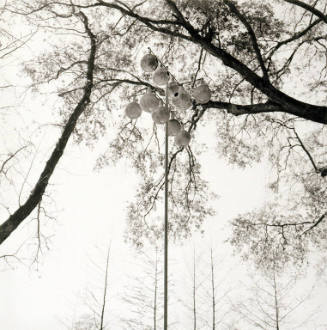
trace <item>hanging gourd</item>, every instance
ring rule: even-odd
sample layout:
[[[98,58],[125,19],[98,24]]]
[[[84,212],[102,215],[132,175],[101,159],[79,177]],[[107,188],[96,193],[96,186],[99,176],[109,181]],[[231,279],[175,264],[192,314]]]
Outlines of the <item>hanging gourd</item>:
[[[153,75],[153,81],[156,85],[161,86],[166,85],[169,80],[170,76],[170,75],[166,68],[162,67],[158,67],[160,68],[157,68]]]
[[[180,86],[177,93],[175,93],[172,99],[173,104],[179,109],[184,110],[185,110],[191,107],[192,105],[192,101],[190,96],[185,90],[182,86]]]
[[[164,123],[168,122],[168,121],[170,117],[170,111],[165,107],[163,107],[158,110],[160,123],[164,124]]]
[[[209,102],[211,97],[211,92],[207,84],[204,83],[198,86],[199,87],[194,88],[192,94],[197,104],[204,104]]]
[[[160,124],[159,116],[158,111],[156,111],[152,113],[152,119],[156,124]]]
[[[171,82],[173,83],[169,83],[168,86],[167,92],[168,96],[172,98],[174,97],[177,92],[178,94],[179,86],[177,83]]]
[[[143,110],[150,113],[156,110],[159,106],[159,100],[156,96],[155,93],[152,92],[150,88],[149,88],[146,93],[140,99],[140,104]]]
[[[130,118],[131,119],[135,119],[139,117],[140,117],[141,113],[142,113],[142,109],[140,105],[136,102],[135,101],[130,103],[126,106],[125,111],[126,116]]]
[[[191,137],[190,133],[182,129],[175,137],[175,142],[177,146],[181,146],[185,147],[186,146],[190,143]]]
[[[165,107],[161,106],[159,109],[152,113],[152,117],[153,121],[157,124],[162,124],[166,123],[169,119],[170,115],[170,111]]]
[[[170,119],[168,122],[168,135],[171,136],[175,136],[180,132],[181,128],[181,124],[175,119]]]
[[[146,72],[152,72],[156,70],[158,66],[158,60],[156,56],[152,54],[145,54],[141,60],[141,64],[140,64],[142,69]]]

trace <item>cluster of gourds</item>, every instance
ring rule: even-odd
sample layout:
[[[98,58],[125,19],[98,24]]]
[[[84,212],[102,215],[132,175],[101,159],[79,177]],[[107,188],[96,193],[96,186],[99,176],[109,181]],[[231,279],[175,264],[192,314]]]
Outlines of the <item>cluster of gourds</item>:
[[[186,146],[190,143],[191,137],[189,132],[183,129],[183,128],[179,121],[171,117],[170,111],[156,95],[149,87],[147,91],[140,99],[139,103],[135,101],[128,104],[125,109],[125,115],[131,119],[136,119],[141,116],[142,112],[143,111],[151,113],[153,121],[157,124],[168,124],[168,136],[174,136],[176,145],[181,146]],[[152,80],[155,85],[160,86],[167,86],[167,95],[176,109],[186,110],[192,106],[192,98],[182,86],[175,82],[170,82],[170,74],[166,68],[159,65],[159,62],[156,56],[152,54],[146,54],[141,61],[141,68],[148,73],[153,72]],[[211,96],[211,92],[208,86],[204,82],[202,84],[192,89],[192,96],[197,104],[204,104],[210,101]]]

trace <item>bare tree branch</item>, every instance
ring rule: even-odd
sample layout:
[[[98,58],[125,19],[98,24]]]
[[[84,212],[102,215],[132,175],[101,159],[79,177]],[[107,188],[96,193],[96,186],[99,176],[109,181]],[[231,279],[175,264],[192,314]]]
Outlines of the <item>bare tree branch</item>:
[[[317,173],[319,173],[320,172],[313,159],[313,158],[306,147],[305,147],[304,143],[303,143],[295,129],[295,128],[293,129],[295,136],[296,134],[296,137],[300,144],[302,148],[308,157],[310,161],[316,172]]]
[[[279,112],[283,112],[283,109],[277,104],[269,103],[271,102],[265,103],[261,103],[249,105],[243,105],[232,103],[216,101],[209,101],[209,102],[203,105],[202,104],[203,109],[215,108],[220,109],[225,109],[229,113],[236,116],[250,114],[262,113]]]
[[[19,152],[28,147],[26,146],[24,146],[20,148],[12,154],[10,154],[8,158],[4,161],[3,162],[1,165],[0,170],[0,174],[3,173],[5,174],[5,167],[9,161],[15,157]]]
[[[327,15],[326,15],[312,6],[302,1],[296,0],[283,0],[286,2],[293,4],[302,8],[312,13],[318,17],[326,23],[327,23]]]
[[[2,244],[15,230],[23,220],[27,218],[30,214],[40,202],[51,177],[65,149],[69,139],[73,131],[80,116],[90,102],[90,97],[93,86],[93,77],[96,49],[97,51],[96,42],[96,37],[89,28],[88,19],[86,15],[81,12],[79,14],[81,17],[87,34],[90,39],[91,48],[88,60],[88,64],[86,76],[87,80],[84,89],[82,97],[69,118],[61,136],[58,141],[39,178],[26,202],[21,206],[4,222],[0,226],[0,244]]]
[[[314,228],[322,222],[327,215],[327,212],[323,213],[325,214],[322,214],[318,220],[314,222],[312,226],[311,226],[302,233],[303,236],[305,234]]]
[[[246,28],[250,36],[253,46],[253,48],[255,52],[263,74],[263,78],[268,81],[269,81],[269,79],[268,72],[263,59],[257,40],[255,33],[252,28],[250,24],[247,20],[245,16],[239,11],[233,2],[228,0],[224,0],[225,3],[238,18],[243,24]]]
[[[296,33],[291,37],[282,41],[278,42],[276,46],[274,46],[269,55],[266,59],[270,59],[276,52],[279,48],[290,43],[299,39],[305,35],[314,27],[319,23],[323,21],[321,19],[317,19],[308,25],[309,26],[300,32]]]

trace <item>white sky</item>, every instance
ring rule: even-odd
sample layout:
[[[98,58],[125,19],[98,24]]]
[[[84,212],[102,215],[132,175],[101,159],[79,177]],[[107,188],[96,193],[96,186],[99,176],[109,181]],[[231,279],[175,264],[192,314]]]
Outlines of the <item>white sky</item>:
[[[99,284],[99,273],[92,271],[92,260],[100,265],[104,264],[105,250],[111,239],[110,288],[113,299],[109,304],[109,313],[119,314],[121,309],[119,300],[122,290],[128,279],[138,268],[133,265],[134,251],[123,242],[123,233],[125,226],[127,200],[133,198],[137,180],[126,164],[122,164],[118,167],[106,169],[98,174],[92,171],[97,153],[84,148],[70,145],[51,182],[55,184],[53,197],[59,210],[55,226],[55,235],[51,240],[51,249],[43,255],[39,271],[19,265],[12,270],[8,269],[0,273],[0,289],[2,293],[0,301],[0,318],[3,330],[22,330],[65,329],[65,324],[72,319],[76,320],[85,307],[85,301],[81,298],[86,288],[92,289],[102,285],[102,277]],[[217,214],[204,225],[207,230],[203,239],[196,234],[194,239],[187,240],[182,247],[170,245],[170,255],[177,270],[182,278],[190,276],[191,260],[194,246],[207,256],[212,243],[219,259],[231,253],[229,247],[223,243],[229,233],[224,227],[229,219],[237,214],[260,206],[269,193],[265,186],[269,174],[262,164],[247,170],[232,169],[216,156],[210,147],[203,158],[203,170],[205,178],[211,182],[211,188],[221,197],[215,202]],[[237,259],[230,258],[224,261],[222,270],[224,274],[232,267],[229,278],[246,281],[243,270],[236,266]],[[15,245],[16,240],[23,239],[22,233],[27,232],[19,230],[10,238],[9,243]],[[186,294],[190,294],[184,281],[176,280],[177,285]],[[213,132],[208,131],[208,137]]]
[[[125,211],[128,199],[132,198],[136,187],[135,180],[132,174],[128,174],[128,168],[116,168],[104,170],[98,174],[91,171],[94,164],[94,155],[83,150],[74,151],[70,148],[66,151],[67,156],[59,167],[67,169],[70,174],[61,169],[57,170],[54,178],[56,193],[53,197],[58,208],[63,210],[58,215],[55,236],[52,240],[51,249],[46,255],[38,273],[22,267],[0,273],[0,283],[1,291],[6,298],[5,305],[0,310],[0,319],[7,321],[5,329],[45,329],[58,329],[57,317],[71,313],[72,303],[75,299],[74,294],[82,290],[89,281],[87,268],[94,246],[105,247],[112,238],[112,255],[118,254],[117,265],[113,264],[110,268],[122,267],[124,259],[129,259],[131,251],[123,242],[123,233],[126,215]],[[221,197],[217,202],[217,216],[208,221],[209,233],[206,237],[211,238],[214,247],[219,247],[226,237],[217,230],[232,216],[259,205],[266,192],[263,185],[266,174],[263,168],[259,167],[246,171],[232,170],[219,161],[212,152],[207,157],[204,168],[206,177],[211,182],[214,189]],[[186,252],[176,247],[170,246],[171,256]],[[12,240],[20,238],[19,233],[12,236]],[[201,244],[199,238],[194,244]],[[119,287],[119,282],[111,285]],[[127,267],[124,271],[131,272]]]

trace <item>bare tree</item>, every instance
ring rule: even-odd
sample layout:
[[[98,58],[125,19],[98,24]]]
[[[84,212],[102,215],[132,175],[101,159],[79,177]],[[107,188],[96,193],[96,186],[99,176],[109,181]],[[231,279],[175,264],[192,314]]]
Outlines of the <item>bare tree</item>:
[[[210,255],[211,271],[211,275],[212,293],[212,329],[215,330],[216,328],[216,303],[215,286],[214,265],[213,261],[212,248],[210,250]]]
[[[96,267],[96,272],[99,273],[103,280],[103,284],[100,288],[94,287],[88,287],[85,291],[82,303],[83,303],[86,311],[82,315],[78,316],[78,320],[73,320],[74,323],[66,325],[67,328],[73,330],[81,330],[86,329],[103,330],[110,329],[108,320],[109,320],[108,312],[110,291],[109,288],[109,283],[111,248],[111,243],[110,241],[106,252],[105,263],[104,267],[95,263],[93,260],[91,264]]]
[[[70,137],[76,125],[78,119],[86,108],[90,101],[90,97],[93,86],[93,77],[95,57],[97,46],[96,37],[89,28],[87,16],[80,11],[79,16],[83,22],[86,33],[89,38],[91,46],[89,58],[86,62],[87,66],[86,77],[85,75],[86,81],[81,98],[75,108],[68,120],[58,141],[39,178],[36,183],[30,195],[24,203],[0,225],[0,244],[4,242],[19,225],[22,221],[28,217],[41,201],[46,188],[48,186],[49,180],[63,153]]]
[[[129,317],[122,319],[125,329],[151,329],[158,330],[162,328],[163,312],[163,289],[162,285],[163,269],[161,261],[163,259],[159,257],[160,250],[156,246],[154,253],[150,255],[144,252],[140,252],[139,259],[141,256],[141,266],[140,273],[135,276],[129,278],[130,284],[127,285],[126,295],[122,298],[127,310],[129,311]]]
[[[232,290],[230,284],[227,284],[227,277],[228,277],[222,258],[216,258],[213,248],[210,248],[209,256],[204,252],[196,254],[195,248],[193,255],[191,280],[192,284],[192,292],[191,297],[185,297],[179,301],[192,316],[192,328],[197,329],[227,329],[230,322],[228,314],[230,314],[231,310],[228,298],[229,294]],[[222,272],[216,273],[215,269],[218,264],[221,271]],[[209,260],[205,260],[207,256]],[[187,316],[186,318],[191,318]]]
[[[194,248],[193,255],[193,326],[194,330],[198,329],[197,328],[197,318],[196,301],[196,265],[195,254],[195,250]]]
[[[277,330],[286,329],[303,329],[314,328],[314,319],[317,309],[310,306],[310,297],[314,288],[308,288],[303,295],[303,289],[298,293],[300,285],[301,279],[299,275],[294,275],[287,274],[287,276],[281,274],[276,271],[272,271],[261,276],[252,274],[253,285],[248,288],[248,298],[244,298],[238,303],[232,304],[236,314],[240,315],[240,326],[244,327],[246,324],[257,329],[273,329]]]
[[[103,292],[103,297],[102,304],[100,321],[100,325],[99,329],[102,330],[106,329],[105,328],[104,325],[105,309],[107,304],[108,288],[108,284],[109,266],[110,249],[110,245],[107,252],[106,264],[105,271],[104,285]]]

